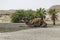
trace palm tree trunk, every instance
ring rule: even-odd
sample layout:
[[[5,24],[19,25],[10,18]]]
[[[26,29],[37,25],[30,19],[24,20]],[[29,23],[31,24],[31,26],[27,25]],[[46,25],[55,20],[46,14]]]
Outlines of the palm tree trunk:
[[[55,20],[53,20],[53,25],[55,25]]]
[[[53,14],[53,25],[55,25],[55,14]]]

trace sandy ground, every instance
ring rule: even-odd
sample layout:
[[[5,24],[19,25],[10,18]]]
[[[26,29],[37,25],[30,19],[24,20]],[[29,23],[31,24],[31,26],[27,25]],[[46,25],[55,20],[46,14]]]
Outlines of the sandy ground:
[[[28,29],[25,29],[17,31],[4,33],[0,33],[0,40],[60,40],[60,24],[56,24],[54,27],[52,24],[48,24],[48,28],[39,28],[41,27],[37,28],[29,28],[29,29],[26,27],[24,27]],[[0,27],[1,27],[5,28],[3,27],[8,28],[13,28],[11,29],[15,28],[13,29],[18,28],[16,29],[20,28],[18,29],[22,28],[17,26],[20,26],[20,24],[16,25],[17,24],[3,24],[5,25],[1,24],[0,23]]]
[[[0,40],[60,40],[60,28],[33,28],[31,29],[21,30],[14,32],[1,33],[0,34]]]

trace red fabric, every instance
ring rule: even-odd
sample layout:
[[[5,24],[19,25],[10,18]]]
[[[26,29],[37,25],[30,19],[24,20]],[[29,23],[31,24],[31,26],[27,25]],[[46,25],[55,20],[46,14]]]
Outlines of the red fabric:
[[[30,26],[32,23],[32,21],[29,21]]]
[[[40,25],[42,25],[44,21],[42,20],[40,20]]]

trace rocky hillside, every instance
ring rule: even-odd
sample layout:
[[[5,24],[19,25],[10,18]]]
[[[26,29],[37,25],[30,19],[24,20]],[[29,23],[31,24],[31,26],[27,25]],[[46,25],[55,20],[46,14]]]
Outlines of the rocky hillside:
[[[60,5],[54,5],[49,8],[51,8],[55,9],[60,12]]]
[[[17,10],[0,10],[0,14],[10,14],[16,11]]]

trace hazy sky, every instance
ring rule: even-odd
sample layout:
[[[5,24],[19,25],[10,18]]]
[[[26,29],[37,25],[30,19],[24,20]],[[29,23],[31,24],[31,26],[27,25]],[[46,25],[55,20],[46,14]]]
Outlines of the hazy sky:
[[[53,5],[60,5],[60,0],[0,0],[0,10],[4,10],[11,9],[36,9],[42,7],[42,8],[46,8],[47,9]]]

